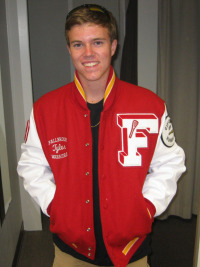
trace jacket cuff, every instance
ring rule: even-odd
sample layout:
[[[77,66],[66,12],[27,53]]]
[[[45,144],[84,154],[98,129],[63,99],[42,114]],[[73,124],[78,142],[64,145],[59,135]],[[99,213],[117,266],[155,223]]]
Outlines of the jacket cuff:
[[[151,219],[154,220],[154,216],[156,212],[156,208],[155,207],[152,203],[152,202],[145,198],[145,200],[147,207],[148,212]]]

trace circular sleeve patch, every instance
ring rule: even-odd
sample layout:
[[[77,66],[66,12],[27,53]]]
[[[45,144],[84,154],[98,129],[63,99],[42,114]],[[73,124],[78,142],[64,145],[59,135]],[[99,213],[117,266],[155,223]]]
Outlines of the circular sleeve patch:
[[[168,115],[165,120],[165,122],[161,137],[162,141],[163,142],[165,146],[170,147],[172,147],[175,143],[175,137],[173,128],[170,117]]]

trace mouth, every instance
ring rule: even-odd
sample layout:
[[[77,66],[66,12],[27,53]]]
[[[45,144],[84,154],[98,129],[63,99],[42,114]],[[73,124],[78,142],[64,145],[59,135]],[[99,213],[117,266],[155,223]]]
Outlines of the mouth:
[[[82,64],[84,65],[82,66],[89,67],[93,67],[98,65],[100,63],[98,62],[87,62]]]

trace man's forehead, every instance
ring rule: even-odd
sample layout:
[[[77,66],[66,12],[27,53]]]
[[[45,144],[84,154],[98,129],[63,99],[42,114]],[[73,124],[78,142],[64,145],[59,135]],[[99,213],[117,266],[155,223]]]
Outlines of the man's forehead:
[[[91,39],[94,40],[101,39],[105,39],[109,38],[108,29],[100,25],[94,24],[84,23],[86,24],[79,25],[75,25],[69,30],[68,35],[68,36],[71,42],[72,41],[75,39],[78,40],[87,40]]]
[[[101,25],[92,23],[86,23],[82,24],[77,24],[71,27],[71,28],[68,32],[68,34],[72,32],[73,32],[80,30],[80,31],[87,30],[85,31],[89,30],[88,31],[94,30],[94,31],[98,29],[98,30],[103,32],[108,33],[108,29],[105,27]]]

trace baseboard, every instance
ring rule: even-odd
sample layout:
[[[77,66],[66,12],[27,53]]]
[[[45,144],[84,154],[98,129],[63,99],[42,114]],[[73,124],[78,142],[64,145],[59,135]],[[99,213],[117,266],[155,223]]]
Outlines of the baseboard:
[[[22,223],[19,236],[16,249],[15,254],[12,265],[12,267],[17,267],[18,260],[20,252],[23,239],[24,229],[23,221]]]

